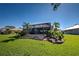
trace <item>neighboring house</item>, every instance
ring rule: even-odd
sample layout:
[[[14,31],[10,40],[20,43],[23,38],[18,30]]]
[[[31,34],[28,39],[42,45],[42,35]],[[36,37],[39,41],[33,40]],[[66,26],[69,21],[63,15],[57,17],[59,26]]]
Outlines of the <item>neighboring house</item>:
[[[21,30],[23,29],[14,28],[9,30],[12,32],[10,33],[15,33],[23,31]],[[6,28],[0,28],[0,34],[5,34]]]
[[[77,24],[73,26],[65,29],[62,31],[66,34],[79,34],[79,24]]]
[[[13,29],[9,29],[12,31],[22,31],[22,29],[15,28]]]
[[[4,28],[0,28],[0,34],[3,34],[4,33],[6,29]]]
[[[21,32],[22,30],[23,29],[13,28],[15,29],[11,29],[9,30],[13,33]]]

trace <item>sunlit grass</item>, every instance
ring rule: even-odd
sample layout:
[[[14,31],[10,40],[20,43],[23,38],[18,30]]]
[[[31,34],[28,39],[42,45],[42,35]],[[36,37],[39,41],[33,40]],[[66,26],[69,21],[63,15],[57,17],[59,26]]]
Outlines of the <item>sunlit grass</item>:
[[[78,52],[79,48],[79,35],[64,35],[64,40],[65,40],[63,44],[54,44],[50,42],[46,41],[35,40],[31,39],[15,39],[14,41],[2,42],[3,40],[12,39],[9,37],[14,36],[12,34],[10,35],[0,35],[0,55],[16,55],[14,56],[21,55],[25,55],[30,56],[30,55],[34,56],[32,55],[39,56],[49,56],[47,55],[52,56],[64,56],[62,55],[66,56],[65,55],[69,56],[74,55],[79,55],[79,50]]]

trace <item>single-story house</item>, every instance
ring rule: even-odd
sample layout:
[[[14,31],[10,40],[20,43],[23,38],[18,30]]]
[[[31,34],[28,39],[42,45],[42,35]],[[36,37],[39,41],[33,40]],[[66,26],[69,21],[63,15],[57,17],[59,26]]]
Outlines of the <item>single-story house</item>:
[[[63,30],[64,33],[67,34],[79,34],[79,24],[77,24],[75,25],[70,27]]]
[[[14,28],[13,29],[9,29],[11,33],[15,33],[23,31],[21,30],[23,29]],[[6,28],[0,28],[0,34],[4,34],[6,30]]]
[[[0,28],[0,34],[4,33],[6,29],[4,28]]]

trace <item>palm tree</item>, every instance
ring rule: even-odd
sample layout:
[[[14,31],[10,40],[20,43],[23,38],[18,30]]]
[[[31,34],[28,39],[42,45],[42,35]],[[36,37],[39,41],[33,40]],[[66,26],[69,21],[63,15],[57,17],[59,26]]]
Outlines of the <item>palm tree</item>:
[[[58,28],[56,29],[60,28],[60,23],[56,22],[53,23],[54,28]]]
[[[28,33],[30,28],[30,23],[28,23],[24,22],[23,27],[23,31],[27,33]]]
[[[55,28],[60,28],[60,23],[56,22],[53,23],[53,24]]]
[[[29,33],[30,28],[30,24],[25,22],[24,22],[22,26],[23,26],[23,30],[19,33],[18,33],[17,37],[21,37]]]
[[[56,11],[61,4],[62,3],[51,3],[52,7],[53,5],[53,10]]]
[[[23,27],[23,29],[28,29],[29,27],[29,23],[24,22]]]

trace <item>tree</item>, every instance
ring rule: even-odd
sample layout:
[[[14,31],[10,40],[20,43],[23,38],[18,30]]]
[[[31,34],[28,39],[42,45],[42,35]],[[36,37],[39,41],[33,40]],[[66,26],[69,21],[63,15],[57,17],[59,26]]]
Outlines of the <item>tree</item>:
[[[61,4],[62,3],[51,3],[52,7],[53,5],[53,10],[56,11]],[[53,23],[55,24],[53,24],[55,29],[61,28],[60,27],[60,23],[56,22]]]
[[[56,22],[53,23],[54,28],[49,30],[48,29],[47,37],[52,38],[54,38],[56,41],[59,40],[61,41],[63,37],[64,37],[62,31],[58,28],[60,28],[60,23]]]
[[[8,26],[10,25],[3,27],[6,29],[13,29],[17,27],[13,26]]]
[[[7,25],[9,26],[5,26],[4,29],[5,29],[4,34],[11,34],[12,33],[11,29],[17,28],[14,26]]]
[[[11,30],[7,28],[5,31],[5,34],[11,34]]]
[[[54,22],[53,25],[54,26],[54,30],[50,30],[49,33],[50,35],[57,39],[61,39],[60,40],[64,37],[62,31],[59,29],[57,28],[60,28],[60,23],[56,22]],[[62,3],[51,3],[52,7],[53,5],[53,10],[56,11],[61,4]]]
[[[53,5],[53,10],[56,11],[61,4],[62,3],[51,3],[52,7]]]
[[[60,23],[58,22],[54,22],[53,24],[54,28],[58,29],[59,27],[60,29]]]
[[[30,23],[28,23],[24,22],[23,27],[23,31],[26,33],[28,33],[30,28]]]
[[[30,27],[30,23],[28,23],[24,22],[22,26],[23,26],[23,29],[20,33],[19,32],[17,37],[20,37],[25,35],[29,33]]]

